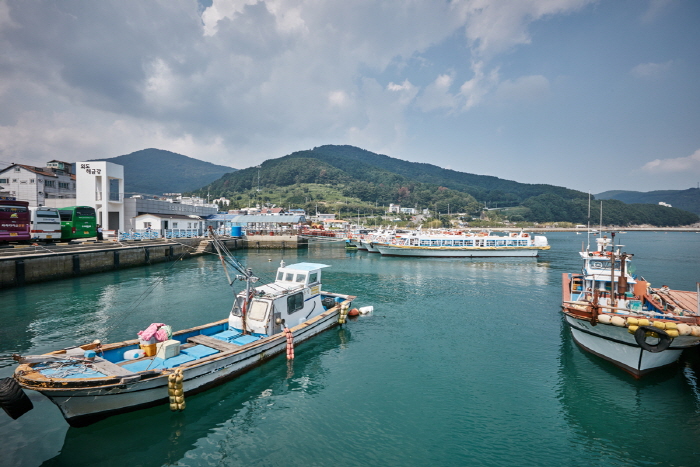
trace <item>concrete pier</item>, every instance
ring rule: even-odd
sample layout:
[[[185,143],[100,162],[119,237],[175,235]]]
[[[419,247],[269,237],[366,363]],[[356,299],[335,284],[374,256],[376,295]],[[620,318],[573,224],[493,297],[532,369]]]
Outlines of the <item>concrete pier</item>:
[[[213,247],[208,238],[192,238],[171,240],[161,239],[119,242],[114,241],[69,243],[65,244],[21,246],[0,249],[0,289],[22,286],[33,283],[66,278],[131,267],[142,266],[196,256],[213,252]],[[223,242],[230,250],[243,249],[288,249],[304,248],[308,246],[307,240],[294,236],[253,236],[238,238],[223,238]]]

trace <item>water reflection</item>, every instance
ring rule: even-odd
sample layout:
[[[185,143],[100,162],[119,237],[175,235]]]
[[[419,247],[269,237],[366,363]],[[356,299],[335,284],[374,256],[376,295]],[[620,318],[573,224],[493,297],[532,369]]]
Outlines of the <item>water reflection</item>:
[[[669,460],[669,451],[673,450],[673,465],[693,465],[697,463],[698,450],[697,441],[700,431],[697,421],[699,399],[697,391],[690,390],[689,382],[696,379],[696,371],[689,366],[680,372],[678,366],[662,369],[636,380],[610,363],[584,351],[575,344],[566,325],[562,322],[559,379],[557,395],[566,420],[575,436],[574,442],[579,449],[589,454],[586,464],[626,465],[643,463],[666,465]]]

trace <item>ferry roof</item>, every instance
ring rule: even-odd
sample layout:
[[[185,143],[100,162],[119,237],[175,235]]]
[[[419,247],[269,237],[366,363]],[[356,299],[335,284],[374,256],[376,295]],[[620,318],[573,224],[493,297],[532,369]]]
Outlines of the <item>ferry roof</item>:
[[[309,271],[323,268],[331,266],[327,265],[318,263],[309,263],[303,262],[305,263],[298,263],[284,266],[282,269],[292,269],[305,271]]]

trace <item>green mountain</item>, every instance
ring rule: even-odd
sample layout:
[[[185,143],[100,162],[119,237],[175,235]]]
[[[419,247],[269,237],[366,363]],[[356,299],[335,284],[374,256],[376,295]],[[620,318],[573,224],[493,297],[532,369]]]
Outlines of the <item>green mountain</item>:
[[[226,174],[238,170],[233,168],[210,163],[165,150],[151,148],[112,158],[98,159],[124,166],[125,194],[140,194],[159,195],[170,192],[188,192],[202,187],[220,178]]]
[[[691,188],[686,190],[662,190],[646,192],[630,191],[608,191],[596,195],[596,199],[614,199],[622,201],[626,203],[637,203],[656,204],[663,202],[671,205],[674,207],[698,214],[700,214],[700,189],[696,188]]]
[[[350,146],[327,145],[265,161],[259,166],[227,174],[196,193],[202,196],[209,191],[212,195],[229,197],[240,207],[253,201],[272,202],[285,206],[289,204],[301,205],[308,210],[317,208],[326,212],[362,211],[366,214],[379,215],[389,203],[399,204],[403,207],[426,208],[438,213],[457,212],[476,214],[485,206],[514,207],[513,221],[556,222],[586,223],[588,194],[567,188],[543,184],[526,184],[494,177],[464,173],[446,169],[430,164],[409,162]],[[618,225],[647,224],[662,226],[686,225],[699,221],[698,216],[679,209],[647,204],[627,205],[616,200],[604,201],[603,213],[605,223]]]

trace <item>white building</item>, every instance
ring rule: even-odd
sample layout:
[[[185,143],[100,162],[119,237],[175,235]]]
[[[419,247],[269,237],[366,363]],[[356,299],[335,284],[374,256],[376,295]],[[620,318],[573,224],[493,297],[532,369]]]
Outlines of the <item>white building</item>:
[[[143,230],[150,229],[158,232],[164,235],[165,231],[170,230],[187,230],[200,237],[204,232],[204,221],[201,217],[194,215],[166,214],[158,214],[146,213],[136,216],[134,219],[135,230]]]
[[[128,198],[124,200],[125,212],[125,231],[134,230],[143,228],[137,226],[136,218],[141,215],[145,214],[160,215],[163,220],[168,219],[172,216],[190,216],[205,217],[218,213],[217,207],[198,206],[175,203],[163,200],[150,199],[140,196]],[[171,228],[173,222],[168,222],[169,227],[163,227],[167,229]]]
[[[224,197],[220,197],[213,200],[212,201],[213,204],[219,204],[227,206],[231,205],[230,204],[230,200]]]
[[[0,171],[0,191],[6,192],[18,200],[27,201],[30,206],[36,207],[40,206],[63,207],[73,205],[76,197],[76,177],[72,172],[70,163],[58,161],[50,161],[45,168],[19,164],[14,164]]]
[[[77,181],[76,200],[76,206],[93,206],[97,213],[97,223],[102,225],[107,230],[125,230],[124,197],[124,168],[120,165],[103,161],[92,161],[90,162],[76,162],[76,177]]]
[[[658,204],[662,206],[668,207],[672,207],[672,205],[664,202],[659,202]]]
[[[411,215],[416,214],[416,209],[412,208],[400,208],[400,212],[403,213],[409,214]]]
[[[400,205],[390,204],[387,212],[390,213],[399,213],[401,208],[400,209]]]

